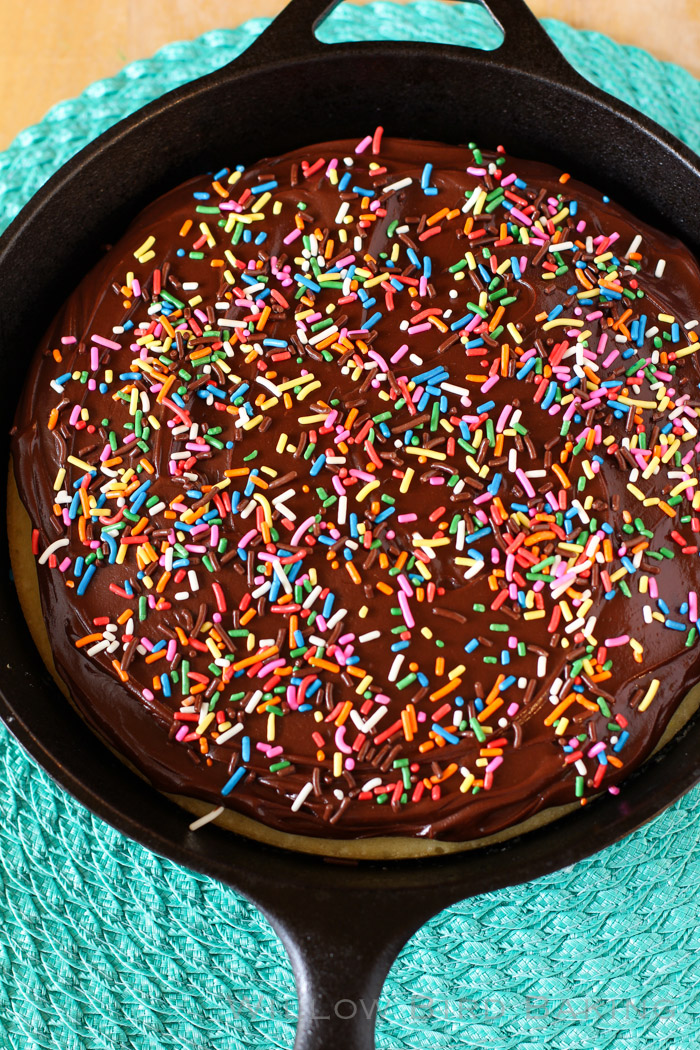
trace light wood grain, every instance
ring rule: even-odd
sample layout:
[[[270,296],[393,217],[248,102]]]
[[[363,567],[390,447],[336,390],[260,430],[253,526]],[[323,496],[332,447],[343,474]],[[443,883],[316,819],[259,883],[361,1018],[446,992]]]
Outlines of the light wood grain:
[[[25,126],[39,121],[52,104],[76,95],[94,80],[114,75],[125,63],[147,56],[171,41],[193,38],[206,31],[224,26],[232,27],[250,17],[274,15],[284,4],[280,0],[130,0],[29,0],[0,0],[0,150]],[[578,27],[599,30],[622,42],[644,47],[660,58],[675,61],[700,76],[700,3],[696,0],[532,0],[531,5],[538,17],[556,17]]]

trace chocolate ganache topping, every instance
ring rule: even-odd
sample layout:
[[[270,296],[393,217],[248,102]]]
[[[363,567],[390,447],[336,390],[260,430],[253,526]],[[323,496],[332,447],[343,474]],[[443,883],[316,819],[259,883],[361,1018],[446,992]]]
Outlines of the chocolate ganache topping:
[[[19,492],[31,518],[42,605],[56,665],[86,720],[160,789],[221,803],[283,831],[342,838],[400,834],[464,841],[509,827],[543,809],[611,790],[650,753],[677,706],[697,679],[698,559],[698,266],[687,249],[566,174],[495,151],[385,138],[380,129],[362,141],[325,142],[251,167],[222,170],[179,186],[147,208],[68,299],[37,352],[16,418],[12,452]]]

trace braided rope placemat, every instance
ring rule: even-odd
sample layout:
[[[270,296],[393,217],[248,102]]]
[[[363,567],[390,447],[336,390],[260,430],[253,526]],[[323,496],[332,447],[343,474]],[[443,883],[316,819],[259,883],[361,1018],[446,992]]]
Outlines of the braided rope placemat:
[[[273,931],[252,905],[218,884],[153,855],[90,814],[47,777],[2,726],[0,738],[0,1047],[72,1050],[218,1050],[292,1046],[296,1008],[292,970]],[[461,1046],[560,1050],[695,1049],[700,1021],[700,821],[694,813],[700,794],[696,789],[647,827],[595,857],[533,883],[484,896],[450,908],[429,922],[404,949],[389,976],[378,1011],[378,1047],[424,1050]],[[23,131],[0,158],[0,230],[53,171],[105,128],[166,90],[229,62],[251,42],[267,22],[258,18],[234,30],[213,31],[194,41],[169,45],[147,61],[133,63],[113,78],[93,84],[78,98],[56,105],[40,124]],[[604,37],[550,21],[544,25],[569,60],[591,80],[652,116],[696,149],[700,149],[700,85],[686,71]],[[498,44],[498,34],[485,15],[470,4],[450,6],[430,0],[401,7],[379,1],[359,9],[345,3],[323,24],[322,39],[427,39],[486,47]]]

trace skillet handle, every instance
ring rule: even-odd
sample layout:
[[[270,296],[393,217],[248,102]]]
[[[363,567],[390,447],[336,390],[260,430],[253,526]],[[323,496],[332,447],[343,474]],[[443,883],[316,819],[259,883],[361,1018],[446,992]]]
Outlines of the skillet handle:
[[[385,888],[362,888],[349,884],[337,893],[300,884],[294,900],[279,908],[278,901],[262,903],[256,886],[256,901],[283,942],[292,963],[299,1005],[295,1050],[374,1050],[377,1011],[384,981],[401,948],[424,922],[454,898],[448,894],[436,900],[435,895],[416,890],[393,894]]]
[[[503,43],[491,53],[499,64],[535,75],[567,82],[582,79],[565,59],[524,0],[462,0],[480,4],[501,28],[504,35]],[[256,64],[260,62],[273,63],[328,53],[328,46],[316,38],[315,31],[341,0],[290,0],[251,46],[235,61],[236,65],[246,64],[249,58]],[[366,49],[372,45],[364,43],[356,46]]]

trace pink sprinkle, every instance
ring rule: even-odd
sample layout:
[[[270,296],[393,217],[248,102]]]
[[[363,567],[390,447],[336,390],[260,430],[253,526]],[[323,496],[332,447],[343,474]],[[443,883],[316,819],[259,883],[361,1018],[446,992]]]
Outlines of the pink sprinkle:
[[[398,592],[398,601],[406,624],[409,629],[413,628],[415,625],[415,621],[410,610],[407,597],[403,591]]]
[[[536,493],[530,481],[521,468],[517,468],[515,472],[525,491],[529,498],[535,498]]]
[[[94,342],[99,344],[110,349],[117,350],[122,349],[119,343],[105,338],[96,334],[92,334],[91,338]]]
[[[337,728],[334,739],[337,750],[338,750],[344,754],[352,754],[352,749],[345,741],[345,736],[346,726],[343,724]]]

